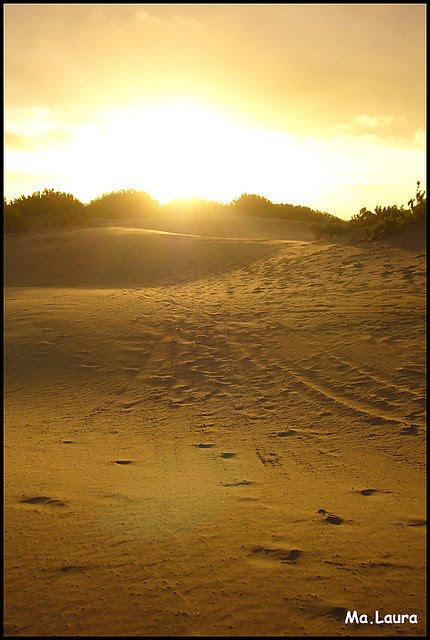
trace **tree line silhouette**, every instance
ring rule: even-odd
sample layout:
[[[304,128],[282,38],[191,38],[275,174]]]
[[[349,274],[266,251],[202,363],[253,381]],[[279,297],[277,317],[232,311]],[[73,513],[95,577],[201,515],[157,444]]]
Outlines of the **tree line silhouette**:
[[[293,220],[313,221],[338,220],[329,213],[314,210],[308,207],[289,204],[275,204],[266,198],[253,194],[244,194],[227,204],[196,198],[175,199],[163,206],[146,192],[132,189],[124,189],[103,194],[85,205],[71,194],[49,189],[45,189],[28,196],[21,196],[9,202],[4,198],[4,233],[38,229],[73,227],[87,224],[94,218],[116,219],[133,218],[146,218],[156,215],[184,214],[207,218],[230,212],[249,216],[272,217]]]
[[[306,206],[278,203],[274,203],[260,195],[246,193],[226,204],[198,198],[175,199],[163,206],[146,192],[132,189],[125,189],[105,193],[85,204],[71,194],[49,189],[35,192],[28,196],[21,196],[9,202],[4,197],[4,232],[9,233],[29,230],[85,226],[95,219],[148,218],[155,215],[163,215],[184,214],[196,217],[214,218],[218,215],[231,213],[247,216],[313,222],[312,228],[317,238],[332,238],[352,233],[371,238],[399,231],[404,225],[426,219],[426,198],[418,181],[415,196],[408,203],[408,207],[394,205],[381,207],[377,205],[373,212],[363,207],[358,214],[352,216],[350,220],[343,220],[329,213],[316,210]]]

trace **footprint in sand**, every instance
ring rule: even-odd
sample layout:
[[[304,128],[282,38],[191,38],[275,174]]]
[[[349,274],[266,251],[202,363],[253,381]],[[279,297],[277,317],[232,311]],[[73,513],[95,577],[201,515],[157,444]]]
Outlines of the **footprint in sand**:
[[[414,527],[425,526],[426,526],[426,520],[424,519],[411,519],[406,522],[406,526]]]
[[[76,573],[83,572],[85,573],[90,567],[89,565],[64,565],[55,570],[64,573]]]
[[[61,507],[65,506],[65,503],[60,500],[51,498],[47,496],[34,496],[36,497],[25,498],[19,502],[23,504],[38,505],[47,505]]]
[[[401,435],[418,435],[419,431],[417,426],[413,424],[408,427],[404,427],[400,432]]]
[[[342,524],[345,521],[341,517],[334,515],[331,514],[325,518],[325,521],[329,523],[329,524],[338,525]]]
[[[297,435],[297,431],[293,429],[288,429],[287,431],[283,431],[276,433],[273,434],[272,437],[285,437]]]
[[[367,488],[361,490],[353,491],[353,493],[356,493],[365,496],[375,495],[373,494],[378,493],[390,494],[391,492],[392,491],[372,488]]]
[[[206,449],[215,447],[215,444],[209,443],[199,443],[192,446],[195,446],[197,448]]]
[[[332,605],[324,602],[320,603],[319,602],[311,603],[306,602],[306,609],[311,618],[326,618],[334,620],[338,623],[344,623],[348,611],[345,607],[341,606]]]
[[[347,613],[347,609],[343,607],[339,606],[334,606],[336,607],[331,607],[326,609],[323,614],[326,617],[332,618],[344,622]]]
[[[252,548],[249,556],[255,559],[263,560],[268,561],[272,560],[279,561],[282,563],[292,563],[296,564],[298,559],[304,553],[300,550],[296,549],[289,550],[281,549],[266,548],[258,545]]]
[[[344,521],[344,519],[334,514],[331,514],[324,509],[320,509],[316,512],[319,514],[326,516],[324,520],[326,522],[330,524],[337,525],[341,525]]]

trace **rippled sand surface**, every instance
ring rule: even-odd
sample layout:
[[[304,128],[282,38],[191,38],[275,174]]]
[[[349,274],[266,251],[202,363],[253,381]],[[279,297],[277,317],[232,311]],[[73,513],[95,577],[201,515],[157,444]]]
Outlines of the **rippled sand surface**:
[[[425,625],[425,252],[422,238],[380,243],[333,244],[315,241],[308,224],[264,220],[205,225],[184,220],[146,229],[119,226],[8,235],[5,241],[5,626],[6,635],[262,635],[424,635]],[[347,610],[369,615],[417,614],[418,624],[345,625]]]

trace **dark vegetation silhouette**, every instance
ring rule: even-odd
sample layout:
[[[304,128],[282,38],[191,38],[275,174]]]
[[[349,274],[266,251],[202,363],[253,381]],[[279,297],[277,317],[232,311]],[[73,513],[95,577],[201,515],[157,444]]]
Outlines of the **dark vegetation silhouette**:
[[[29,230],[81,226],[90,223],[92,219],[144,219],[156,215],[171,215],[210,219],[222,214],[232,213],[249,216],[269,217],[300,221],[339,220],[333,215],[313,210],[308,207],[289,204],[275,204],[264,197],[252,194],[243,194],[228,204],[197,198],[176,198],[163,206],[146,192],[130,189],[126,189],[105,193],[86,204],[82,203],[72,195],[50,189],[34,193],[30,196],[22,196],[9,202],[4,199],[4,229],[5,233]]]
[[[4,198],[4,229],[6,233],[26,230],[50,228],[61,228],[71,226],[78,226],[84,224],[86,219],[86,206],[71,194],[56,191],[52,189],[44,189],[42,192],[38,191],[29,196],[20,196],[8,204]]]
[[[335,216],[326,212],[317,211],[306,206],[287,204],[281,204],[273,203],[265,197],[258,195],[245,193],[231,202],[229,206],[236,212],[242,214],[251,216],[276,218],[288,220],[317,222],[315,221],[337,221],[340,219]]]
[[[159,213],[161,205],[146,192],[130,189],[124,189],[104,194],[90,201],[86,207],[86,216],[89,218],[93,217],[100,218],[120,218],[147,217]]]
[[[348,221],[329,221],[323,224],[314,224],[312,228],[317,238],[333,238],[341,236],[368,239],[374,239],[391,235],[419,222],[425,223],[426,217],[426,201],[425,192],[420,189],[420,182],[417,182],[416,195],[408,201],[408,209],[402,205],[378,206],[372,211],[364,207]]]
[[[156,215],[180,215],[214,219],[220,214],[231,214],[288,220],[313,222],[312,229],[318,239],[353,235],[365,238],[375,238],[398,231],[406,225],[426,219],[426,199],[418,181],[415,197],[408,202],[408,207],[394,205],[381,207],[377,206],[373,212],[364,207],[347,222],[329,213],[315,210],[306,206],[273,203],[263,196],[245,193],[228,204],[197,198],[178,198],[163,206],[146,192],[130,189],[126,189],[105,193],[86,204],[81,203],[74,195],[49,189],[36,192],[29,196],[21,196],[8,203],[4,197],[4,232],[8,233],[29,230],[85,226],[95,219],[118,219],[137,218],[144,219]]]

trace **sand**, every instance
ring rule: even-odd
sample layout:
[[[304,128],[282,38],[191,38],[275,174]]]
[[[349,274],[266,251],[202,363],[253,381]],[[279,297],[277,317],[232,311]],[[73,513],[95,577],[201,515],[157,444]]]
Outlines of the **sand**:
[[[314,240],[308,224],[250,220],[203,224],[190,220],[151,221],[150,231],[120,224],[76,230],[9,234],[5,240],[5,633],[9,636],[107,636],[268,635],[307,636],[424,635],[425,628],[425,251],[422,233],[396,242],[336,244]],[[345,624],[347,610],[369,615],[417,614],[417,623]]]

